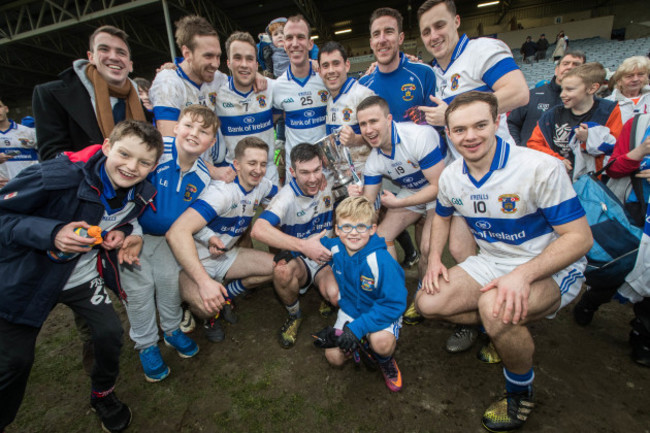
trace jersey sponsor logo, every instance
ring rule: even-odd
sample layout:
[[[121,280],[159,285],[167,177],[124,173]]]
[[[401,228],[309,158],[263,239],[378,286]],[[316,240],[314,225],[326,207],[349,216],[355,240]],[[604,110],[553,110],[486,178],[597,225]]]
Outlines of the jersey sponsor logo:
[[[451,203],[458,206],[463,206],[463,204],[462,199],[453,197],[452,199],[451,197]]]
[[[210,92],[208,96],[210,102],[212,106],[216,105],[217,95],[217,93],[215,92]]]
[[[248,124],[249,125],[254,123],[255,121],[255,117],[251,116],[247,116],[242,119],[244,123]]]
[[[342,110],[343,118],[344,121],[349,122],[351,119],[352,110],[350,108],[346,108]]]
[[[267,103],[264,95],[260,95],[255,99],[257,99],[259,106],[262,108],[266,107]]]
[[[456,91],[459,87],[459,84],[460,74],[456,73],[457,74],[453,74],[451,78],[451,89],[452,91]]]
[[[480,239],[486,240],[491,239],[501,240],[508,241],[517,241],[522,239],[526,239],[526,231],[524,230],[518,233],[493,232],[486,230],[478,231],[470,227],[470,231],[471,231],[473,235]]]
[[[501,212],[508,214],[514,214],[517,210],[516,205],[520,198],[517,194],[504,194],[498,197],[498,201],[502,203],[502,207]]]
[[[374,279],[361,275],[360,279],[361,285],[361,289],[365,291],[372,291],[374,287],[375,283]]]
[[[310,118],[315,116],[316,114],[317,113],[313,110],[306,110],[304,113],[305,117],[306,117]]]
[[[475,223],[476,227],[477,227],[482,230],[488,230],[491,228],[491,224],[487,221],[481,220],[482,221],[478,221]]]
[[[159,182],[159,184],[163,187],[167,187],[168,185],[168,180],[164,179],[160,179]]]
[[[293,98],[287,98],[283,100],[282,103],[285,104],[293,103],[294,102]]]
[[[191,201],[192,199],[192,195],[196,193],[197,191],[197,187],[191,184],[188,184],[185,191],[183,199],[185,200],[183,201]]]
[[[405,101],[410,101],[414,99],[414,93],[416,89],[416,86],[412,83],[407,83],[401,86],[401,91],[404,92],[402,99]]]
[[[223,102],[222,104],[223,108],[234,108],[234,104],[229,102]]]
[[[329,93],[325,90],[324,90],[317,91],[322,103],[326,103],[328,98]]]
[[[158,174],[170,168],[170,166],[168,165],[164,165],[166,166],[163,166],[157,169],[156,173]]]
[[[329,196],[325,196],[324,198],[323,196],[323,201],[325,205],[325,206],[329,208],[331,205],[331,197]]]
[[[25,138],[18,138],[18,140],[23,147],[27,146],[29,144],[29,140]]]
[[[550,108],[550,104],[546,103],[539,103],[538,102],[537,109],[541,111],[545,111],[549,109]]]

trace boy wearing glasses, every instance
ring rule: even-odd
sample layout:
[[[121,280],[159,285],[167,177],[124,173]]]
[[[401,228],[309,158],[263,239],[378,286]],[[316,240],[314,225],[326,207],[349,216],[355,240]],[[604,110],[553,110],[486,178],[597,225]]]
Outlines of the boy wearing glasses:
[[[326,358],[332,366],[341,366],[357,349],[368,359],[377,363],[384,377],[387,387],[395,393],[402,388],[401,374],[393,355],[401,326],[401,317],[405,310],[407,293],[404,272],[399,264],[389,253],[384,239],[377,235],[376,215],[373,204],[363,196],[345,198],[337,207],[335,232],[338,238],[321,238],[321,243],[331,251],[332,257],[330,263],[339,287],[340,296],[338,317],[334,326],[337,336],[335,342],[337,347],[326,349]]]

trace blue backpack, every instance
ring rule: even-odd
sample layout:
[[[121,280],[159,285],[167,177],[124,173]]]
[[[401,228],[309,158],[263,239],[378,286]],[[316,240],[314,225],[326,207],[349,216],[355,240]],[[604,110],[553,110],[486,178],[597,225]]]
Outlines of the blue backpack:
[[[621,202],[598,178],[598,174],[604,171],[606,167],[599,172],[586,174],[580,177],[573,185],[580,202],[585,210],[588,223],[591,228],[594,240],[594,244],[586,256],[588,263],[585,271],[586,283],[594,289],[606,289],[620,286],[625,281],[625,277],[634,267],[642,234],[642,229],[633,225]]]

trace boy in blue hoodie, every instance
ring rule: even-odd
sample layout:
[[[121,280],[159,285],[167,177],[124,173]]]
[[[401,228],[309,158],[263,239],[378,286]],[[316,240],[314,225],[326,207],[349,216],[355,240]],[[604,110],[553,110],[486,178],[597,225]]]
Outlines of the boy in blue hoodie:
[[[337,207],[335,232],[338,238],[322,238],[321,243],[331,250],[332,256],[331,264],[340,292],[338,317],[334,327],[336,331],[335,347],[326,349],[326,358],[331,365],[340,366],[358,349],[364,356],[377,363],[384,377],[387,387],[395,393],[402,388],[401,374],[393,355],[401,326],[401,317],[406,308],[407,293],[404,272],[398,262],[394,260],[388,252],[384,239],[376,235],[376,216],[373,204],[364,196],[346,198]]]

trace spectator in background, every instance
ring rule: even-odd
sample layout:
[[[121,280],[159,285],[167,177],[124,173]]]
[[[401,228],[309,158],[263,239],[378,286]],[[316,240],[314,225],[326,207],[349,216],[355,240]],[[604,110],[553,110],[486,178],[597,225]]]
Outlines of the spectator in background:
[[[38,161],[38,157],[36,150],[36,137],[33,129],[16,123],[8,117],[9,108],[0,99],[0,188],[4,187],[6,183],[14,177],[24,168]]]
[[[565,35],[563,30],[558,33],[556,37],[556,47],[552,55],[554,61],[560,60],[564,54],[566,49],[568,46],[568,37]]]
[[[37,85],[34,89],[32,105],[35,119],[39,158],[45,160],[53,158],[63,151],[79,151],[90,145],[102,143],[110,134],[115,124],[126,119],[145,121],[144,111],[138,98],[136,85],[127,77],[132,70],[132,64],[127,32],[112,26],[102,26],[95,30],[89,40],[88,60],[82,59],[74,61],[73,66],[59,74],[59,80]]]
[[[525,106],[520,107],[513,110],[507,119],[508,128],[516,144],[520,146],[525,146],[542,114],[552,107],[562,104],[560,97],[562,80],[568,71],[587,62],[585,52],[574,50],[570,50],[565,52],[559,63],[555,66],[555,74],[551,81],[547,84],[530,90],[530,96],[529,103]]]
[[[145,110],[145,116],[148,122],[154,123],[153,109],[153,105],[149,97],[149,91],[151,87],[151,81],[141,77],[137,77],[132,80],[137,84],[138,95],[141,102]]]
[[[606,99],[618,102],[621,112],[623,124],[637,113],[646,113],[650,112],[650,88],[649,84],[650,64],[650,59],[643,56],[634,56],[624,60],[619,67],[610,80],[610,84],[613,88],[613,93]]]
[[[537,61],[542,60],[546,58],[546,53],[549,46],[549,41],[545,38],[545,34],[541,34],[537,42],[536,43],[537,47],[537,51],[535,55],[535,60]]]
[[[527,36],[525,41],[522,45],[520,51],[523,56],[523,61],[528,63],[532,63],[532,59],[535,55],[537,51],[537,46],[532,40],[531,36]]]

